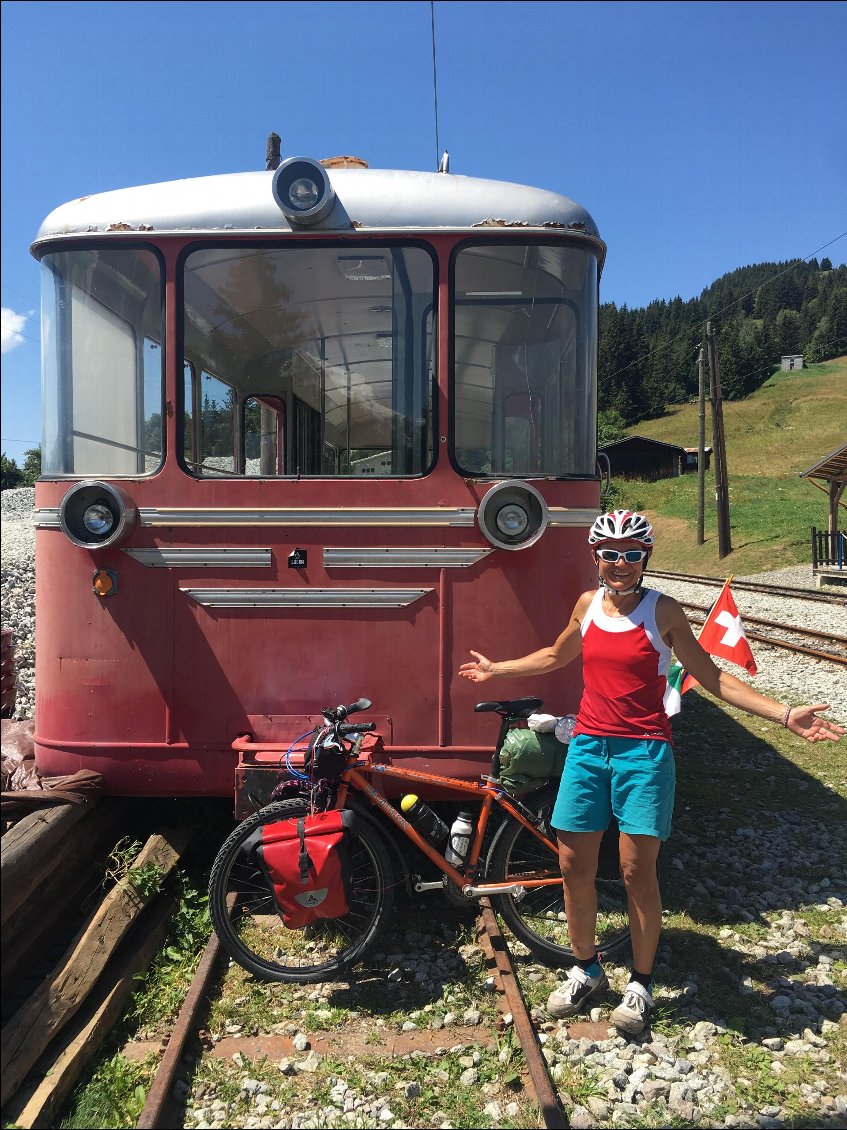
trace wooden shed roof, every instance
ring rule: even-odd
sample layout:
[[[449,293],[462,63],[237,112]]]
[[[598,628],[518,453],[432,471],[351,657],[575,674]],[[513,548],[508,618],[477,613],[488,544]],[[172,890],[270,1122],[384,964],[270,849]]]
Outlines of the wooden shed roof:
[[[646,444],[667,448],[679,453],[683,453],[687,450],[679,445],[669,443],[651,438],[638,435],[629,435],[619,439],[610,441],[599,446],[599,450],[605,450],[634,441]]]
[[[847,444],[843,444],[825,456],[806,470],[800,473],[800,477],[821,480],[827,482],[843,483],[847,481]]]

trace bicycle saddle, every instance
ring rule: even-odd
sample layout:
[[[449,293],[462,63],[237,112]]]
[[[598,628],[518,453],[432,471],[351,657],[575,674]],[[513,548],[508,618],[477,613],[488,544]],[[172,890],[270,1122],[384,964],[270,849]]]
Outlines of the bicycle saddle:
[[[528,697],[516,700],[492,701],[477,703],[474,708],[474,712],[496,712],[502,716],[507,717],[526,718],[540,709],[543,704],[543,700],[533,697]]]

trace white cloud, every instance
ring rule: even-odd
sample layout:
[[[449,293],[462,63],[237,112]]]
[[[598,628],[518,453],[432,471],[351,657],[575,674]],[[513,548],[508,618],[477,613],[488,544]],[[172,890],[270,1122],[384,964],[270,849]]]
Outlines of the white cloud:
[[[2,330],[2,344],[0,350],[1,354],[6,354],[24,342],[23,331],[29,318],[33,316],[34,311],[23,314],[2,306],[2,316],[0,323]]]

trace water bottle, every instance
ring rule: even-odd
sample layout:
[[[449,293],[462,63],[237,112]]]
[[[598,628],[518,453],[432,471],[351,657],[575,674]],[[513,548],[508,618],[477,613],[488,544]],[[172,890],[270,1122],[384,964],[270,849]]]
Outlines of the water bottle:
[[[571,739],[577,718],[573,715],[566,715],[558,719],[554,731],[556,739],[563,744],[567,744]]]
[[[445,857],[449,863],[458,868],[463,864],[467,855],[474,829],[473,815],[468,812],[462,811],[454,821],[450,829],[450,836],[448,846],[445,852]]]
[[[448,837],[449,830],[445,822],[415,794],[408,794],[402,798],[400,807],[405,816],[422,837],[428,840],[435,846],[442,844]]]

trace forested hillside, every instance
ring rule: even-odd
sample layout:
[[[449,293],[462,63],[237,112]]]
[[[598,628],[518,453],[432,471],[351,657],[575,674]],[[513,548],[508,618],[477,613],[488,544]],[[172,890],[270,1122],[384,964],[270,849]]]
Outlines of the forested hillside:
[[[741,399],[757,389],[772,374],[783,354],[802,353],[808,363],[823,361],[847,352],[847,265],[833,268],[829,259],[762,264],[739,268],[715,281],[694,300],[655,301],[644,308],[632,309],[604,303],[600,311],[599,373],[600,407],[606,418],[629,428],[639,420],[661,415],[670,404],[685,402],[697,393],[697,356],[706,320],[712,320],[717,328],[722,392],[727,399]]]

